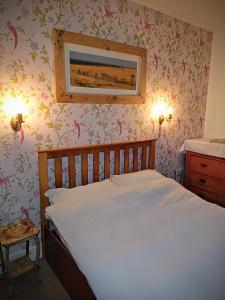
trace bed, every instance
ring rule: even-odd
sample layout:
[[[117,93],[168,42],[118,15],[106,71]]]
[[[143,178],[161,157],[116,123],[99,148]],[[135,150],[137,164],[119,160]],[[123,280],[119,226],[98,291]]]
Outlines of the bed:
[[[47,260],[69,293],[72,299],[95,299],[120,300],[151,299],[155,300],[216,299],[224,299],[225,291],[225,213],[224,209],[213,204],[208,203],[196,196],[171,179],[166,178],[154,170],[155,140],[141,141],[63,149],[48,150],[39,152],[39,163],[43,252]],[[49,177],[49,160],[54,160],[55,187],[63,188],[63,164],[61,159],[66,157],[68,161],[68,182],[70,189],[57,190],[56,197],[51,199],[48,193]],[[80,156],[82,163],[81,171],[82,187],[76,187],[76,156]],[[93,183],[85,187],[89,182],[90,170],[93,170]],[[115,176],[110,178],[112,162]],[[94,166],[90,169],[90,154],[93,158],[91,162]],[[51,226],[52,220],[57,230],[52,230]],[[103,164],[103,178],[100,176]],[[99,179],[106,179],[98,184]]]

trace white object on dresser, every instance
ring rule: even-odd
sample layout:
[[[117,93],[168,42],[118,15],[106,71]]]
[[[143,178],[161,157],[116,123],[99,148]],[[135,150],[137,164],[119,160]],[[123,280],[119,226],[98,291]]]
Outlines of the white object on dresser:
[[[218,157],[225,158],[225,139],[202,138],[197,139],[186,139],[180,151],[190,151],[202,154],[204,154]]]

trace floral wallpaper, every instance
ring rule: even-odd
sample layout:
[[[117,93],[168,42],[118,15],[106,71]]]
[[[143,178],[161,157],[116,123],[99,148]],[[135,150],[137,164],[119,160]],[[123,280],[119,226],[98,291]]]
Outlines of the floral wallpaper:
[[[172,121],[163,123],[160,137],[157,143],[156,165],[158,170],[167,176],[180,180],[182,176],[183,161],[179,149],[186,138],[202,137],[205,114],[212,37],[211,33],[163,14],[125,0],[0,0],[0,118],[1,122],[0,137],[0,225],[19,218],[29,216],[38,224],[39,220],[39,195],[37,157],[36,150],[54,147],[114,142],[158,137],[159,131],[158,124],[151,112],[152,107],[158,97],[168,99],[173,109]],[[54,69],[52,35],[52,28],[59,28],[147,48],[148,52],[147,69],[147,92],[145,105],[121,105],[59,104],[55,102]],[[22,130],[16,134],[11,130],[9,118],[3,107],[8,96],[22,96],[28,110]]]

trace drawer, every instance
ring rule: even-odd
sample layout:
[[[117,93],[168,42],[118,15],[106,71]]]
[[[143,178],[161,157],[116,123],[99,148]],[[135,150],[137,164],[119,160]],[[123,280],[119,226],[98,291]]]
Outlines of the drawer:
[[[195,173],[199,173],[217,177],[218,178],[225,179],[225,161],[207,158],[192,154],[190,157],[190,170],[188,171]]]
[[[217,178],[201,174],[195,173],[190,173],[188,179],[188,185],[196,187],[200,189],[204,189],[204,190],[218,194],[225,194],[225,181]]]
[[[213,203],[217,203],[217,195],[213,193],[203,190],[193,187],[189,187],[189,190],[193,192],[195,194],[203,199]]]

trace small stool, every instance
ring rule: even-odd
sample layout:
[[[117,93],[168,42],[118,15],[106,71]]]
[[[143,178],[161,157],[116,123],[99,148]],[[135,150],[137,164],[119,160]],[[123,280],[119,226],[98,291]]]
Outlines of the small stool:
[[[30,219],[24,219],[17,222],[9,224],[5,226],[0,228],[0,260],[2,268],[3,278],[5,274],[6,276],[9,287],[9,292],[10,298],[12,295],[12,285],[13,279],[22,274],[33,269],[34,269],[37,277],[38,281],[40,281],[38,277],[39,264],[40,250],[40,244],[38,236],[39,232],[38,228]],[[26,254],[19,258],[12,261],[9,260],[9,251],[10,247],[21,244],[22,243],[26,243]],[[36,248],[36,256],[35,261],[32,261],[29,256],[29,240],[34,240]],[[2,251],[3,246],[5,251],[5,259],[4,259]]]

